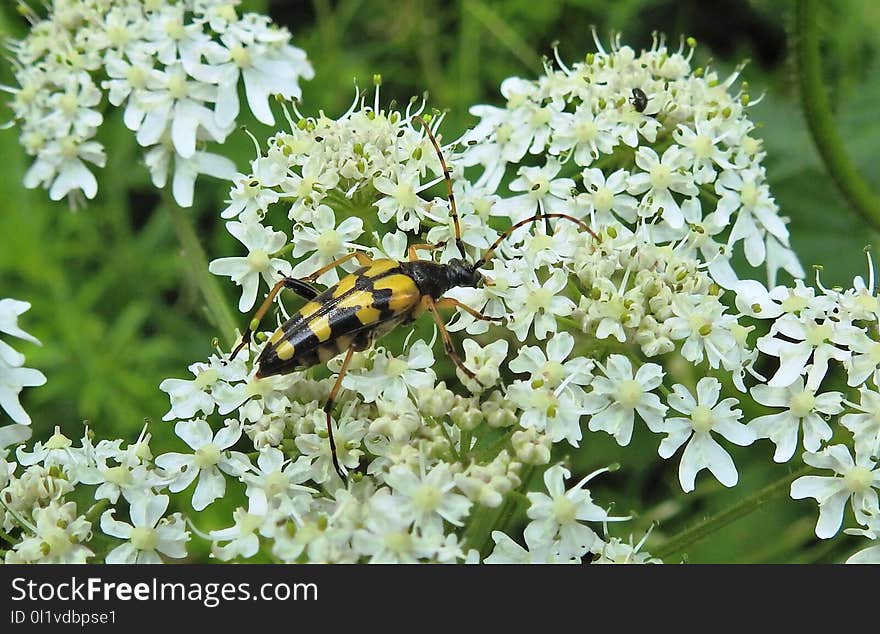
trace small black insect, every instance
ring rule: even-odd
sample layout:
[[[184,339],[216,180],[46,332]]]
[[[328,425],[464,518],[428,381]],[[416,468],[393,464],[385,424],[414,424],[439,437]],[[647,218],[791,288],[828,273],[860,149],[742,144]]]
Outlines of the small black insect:
[[[632,97],[629,99],[636,111],[642,112],[646,109],[648,102],[648,98],[644,91],[637,87],[632,89]]]

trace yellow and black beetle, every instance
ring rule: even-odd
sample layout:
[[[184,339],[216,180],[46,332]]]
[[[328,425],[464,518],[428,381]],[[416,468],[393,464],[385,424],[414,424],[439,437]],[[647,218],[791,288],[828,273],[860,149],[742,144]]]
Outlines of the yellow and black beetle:
[[[563,218],[575,223],[596,238],[595,233],[582,221],[563,213],[542,213],[511,225],[474,263],[461,259],[452,259],[445,263],[417,259],[417,251],[438,249],[444,245],[416,244],[408,248],[408,261],[373,259],[357,250],[321,268],[303,279],[285,278],[276,283],[256,313],[231,357],[251,341],[253,333],[281,289],[288,288],[308,301],[273,333],[257,359],[257,378],[282,374],[324,363],[344,352],[345,356],[334,385],[324,407],[333,464],[340,477],[346,478],[339,464],[332,429],[331,413],[344,376],[354,352],[364,350],[399,324],[409,322],[430,311],[440,332],[446,353],[467,376],[475,378],[474,373],[465,366],[455,349],[438,309],[458,307],[478,319],[494,321],[502,318],[486,316],[455,299],[441,296],[454,287],[477,287],[487,282],[479,269],[485,265],[499,245],[517,228],[541,219]],[[449,171],[439,146],[428,125],[421,117],[415,117],[425,130],[438,156],[444,173],[458,250],[465,255]],[[361,267],[324,291],[319,291],[310,283],[326,272],[351,259],[357,259]]]

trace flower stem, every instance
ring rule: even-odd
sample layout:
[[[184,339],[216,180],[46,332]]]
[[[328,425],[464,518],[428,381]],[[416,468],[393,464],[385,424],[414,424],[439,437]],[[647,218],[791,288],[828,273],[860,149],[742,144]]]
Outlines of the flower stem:
[[[11,545],[14,546],[18,543],[18,540],[13,539],[12,537],[5,532],[1,530],[0,531],[0,539],[4,540],[5,541]]]
[[[819,45],[818,0],[798,0],[796,4],[795,19],[796,42],[795,47],[802,104],[805,117],[814,141],[829,173],[848,202],[861,217],[875,228],[880,229],[880,197],[873,193],[847,153],[842,140],[836,129],[828,97],[823,86]]]
[[[109,505],[109,499],[102,499],[97,501],[86,513],[85,517],[87,521],[92,522],[96,521],[101,514],[104,509]]]
[[[814,471],[812,467],[806,466],[801,469],[785,476],[765,487],[753,495],[730,507],[684,530],[673,536],[660,547],[652,550],[653,555],[664,560],[682,551],[690,545],[731,523],[751,513],[770,501],[788,493],[791,483],[798,478]]]
[[[235,334],[238,323],[232,312],[215,276],[209,272],[207,257],[203,249],[192,220],[191,214],[177,205],[170,195],[166,195],[163,189],[163,205],[168,208],[174,229],[181,246],[181,253],[187,277],[200,291],[205,302],[208,318],[221,333],[228,345],[235,344]]]

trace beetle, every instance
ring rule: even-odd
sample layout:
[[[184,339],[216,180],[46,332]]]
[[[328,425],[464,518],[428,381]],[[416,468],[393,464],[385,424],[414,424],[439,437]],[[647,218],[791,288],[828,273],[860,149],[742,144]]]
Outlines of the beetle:
[[[647,108],[648,98],[645,92],[640,88],[636,87],[632,89],[632,96],[630,101],[637,112],[643,112]]]
[[[431,314],[440,332],[446,354],[465,375],[476,380],[474,372],[467,368],[458,354],[438,310],[442,308],[460,308],[477,319],[499,322],[503,318],[487,316],[453,298],[442,296],[451,289],[458,287],[477,287],[490,283],[479,270],[487,263],[501,243],[517,229],[529,223],[544,219],[561,218],[575,223],[596,238],[595,234],[585,222],[564,213],[540,213],[513,224],[474,263],[456,257],[445,263],[419,259],[418,252],[438,249],[446,244],[415,244],[407,247],[408,260],[373,259],[360,251],[354,251],[321,268],[304,278],[285,277],[275,284],[249,324],[230,359],[252,340],[253,334],[279,292],[286,287],[306,300],[306,304],[275,330],[257,358],[257,378],[281,375],[327,362],[341,353],[345,354],[334,385],[324,406],[333,467],[344,481],[345,475],[339,463],[332,428],[332,410],[354,352],[368,349],[377,340],[399,325],[413,321],[427,312]],[[425,120],[418,116],[412,118],[423,127],[440,161],[445,180],[456,245],[462,256],[466,256],[449,170],[437,141]],[[354,258],[362,266],[322,292],[312,284],[320,275]]]

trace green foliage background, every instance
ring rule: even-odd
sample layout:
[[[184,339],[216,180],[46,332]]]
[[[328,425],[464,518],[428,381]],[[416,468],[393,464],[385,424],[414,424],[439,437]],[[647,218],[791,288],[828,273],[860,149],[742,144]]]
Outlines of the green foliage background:
[[[791,3],[783,1],[568,0],[563,2],[463,0],[406,2],[245,0],[241,9],[266,12],[293,32],[294,43],[306,50],[316,69],[316,79],[304,85],[304,112],[341,113],[351,101],[354,81],[369,89],[374,72],[383,74],[383,101],[403,102],[428,90],[431,106],[449,111],[442,133],[453,139],[475,122],[466,109],[475,103],[502,103],[497,86],[507,76],[535,77],[555,41],[564,60],[574,60],[595,49],[588,28],[593,23],[606,43],[610,31],[622,31],[624,41],[637,48],[650,46],[652,31],[665,32],[672,44],[683,34],[698,38],[697,63],[729,71],[744,57],[753,60],[743,73],[753,98],[765,91],[765,99],[750,111],[766,144],[768,180],[784,215],[789,216],[793,244],[805,266],[823,264],[823,283],[847,285],[866,270],[864,248],[876,239],[877,229],[867,226],[847,205],[824,170],[802,119],[791,51]],[[186,365],[207,357],[218,334],[205,314],[198,291],[187,279],[170,219],[140,162],[140,152],[118,113],[110,112],[99,136],[109,150],[109,165],[99,173],[99,196],[85,208],[71,212],[66,203],[50,203],[45,190],[26,191],[20,183],[29,161],[19,147],[15,130],[0,132],[0,295],[32,302],[20,325],[43,341],[43,347],[16,344],[48,378],[47,386],[23,392],[23,403],[34,419],[35,438],[45,438],[56,424],[76,438],[87,421],[100,437],[134,438],[147,419],[152,421],[154,453],[179,448],[170,424],[160,422],[169,402],[157,386],[164,377],[187,377]],[[656,535],[669,534],[785,475],[789,467],[771,463],[772,447],[765,441],[733,453],[741,472],[740,486],[730,491],[702,477],[694,495],[682,496],[676,478],[677,462],[656,459],[657,436],[637,433],[633,445],[622,450],[603,434],[588,434],[582,449],[570,457],[577,471],[618,460],[623,468],[604,478],[594,493],[599,501],[616,500],[615,514],[636,510],[635,533],[660,520]],[[848,149],[875,191],[880,191],[876,156],[880,141],[880,4],[867,0],[839,0],[825,3],[823,10],[823,66],[831,99]],[[815,503],[780,499],[688,549],[689,562],[837,561],[855,546],[854,541],[821,542],[814,537]],[[198,181],[193,213],[210,259],[240,252],[240,245],[224,231],[219,213],[229,186],[204,177]],[[0,4],[0,35],[21,37],[27,28],[10,1]],[[225,150],[243,170],[254,153],[244,133],[236,133]],[[210,527],[224,509],[216,504],[199,521]],[[260,138],[273,132],[254,120],[243,121]],[[10,67],[0,64],[0,83],[12,84]],[[224,282],[229,304],[234,308],[238,292]]]

